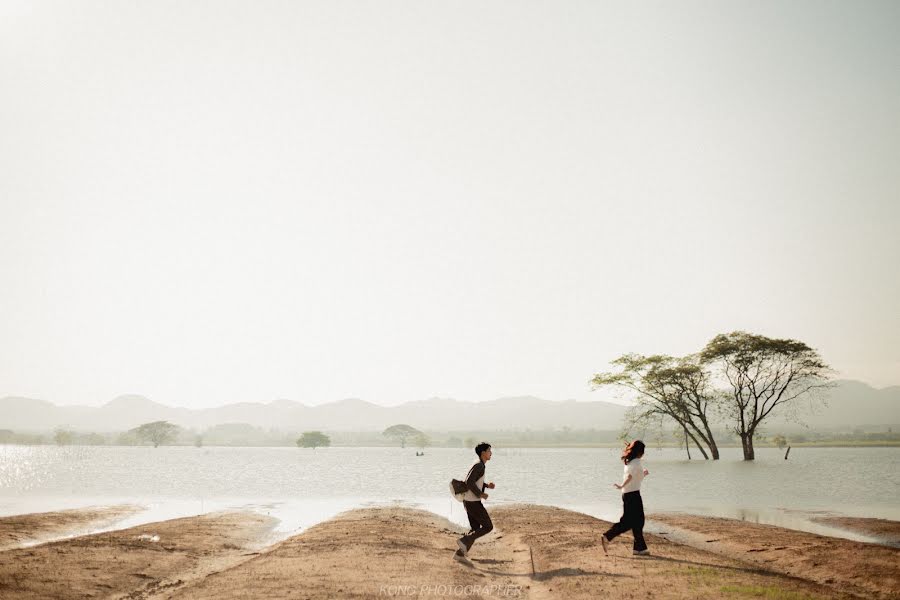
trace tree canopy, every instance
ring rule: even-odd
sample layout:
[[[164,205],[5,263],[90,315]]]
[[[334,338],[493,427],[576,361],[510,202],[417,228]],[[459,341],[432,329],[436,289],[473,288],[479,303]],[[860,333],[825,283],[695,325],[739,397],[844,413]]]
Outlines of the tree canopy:
[[[402,448],[405,448],[406,440],[419,435],[424,435],[422,432],[406,424],[398,424],[388,427],[383,433],[384,436],[395,439],[400,441]]]
[[[596,387],[615,386],[627,388],[637,393],[636,405],[628,414],[627,429],[666,416],[675,421],[684,432],[698,447],[705,458],[709,458],[706,447],[714,459],[719,459],[719,452],[710,426],[711,412],[715,405],[715,392],[709,387],[709,377],[696,355],[679,358],[663,355],[644,356],[637,354],[626,354],[611,362],[620,369],[615,372],[597,373],[590,382]]]
[[[790,409],[801,398],[817,399],[816,392],[831,386],[828,380],[832,371],[817,352],[806,344],[797,340],[772,338],[740,331],[715,336],[700,353],[703,364],[716,368],[727,386],[729,398],[726,404],[735,424],[734,431],[741,439],[745,460],[753,460],[755,456],[753,442],[759,424],[777,408],[781,411]]]
[[[180,428],[176,425],[172,424],[167,421],[158,421],[143,424],[131,430],[139,439],[153,443],[154,447],[174,441]]]
[[[329,436],[319,431],[306,431],[296,441],[297,446],[307,448],[326,447],[330,446],[331,440]]]
[[[423,450],[427,447],[431,445],[431,440],[429,436],[421,432],[413,438],[413,442],[414,446],[418,448]]]
[[[626,354],[611,362],[618,370],[595,374],[591,381],[595,387],[617,386],[636,392],[636,405],[630,410],[626,428],[660,419],[673,419],[707,458],[706,447],[715,460],[719,455],[710,422],[721,416],[731,420],[734,432],[740,437],[745,460],[754,460],[753,440],[761,423],[775,410],[788,416],[795,416],[799,399],[819,400],[817,392],[831,386],[828,380],[832,371],[815,350],[797,340],[772,338],[740,331],[715,336],[700,353],[683,356]]]

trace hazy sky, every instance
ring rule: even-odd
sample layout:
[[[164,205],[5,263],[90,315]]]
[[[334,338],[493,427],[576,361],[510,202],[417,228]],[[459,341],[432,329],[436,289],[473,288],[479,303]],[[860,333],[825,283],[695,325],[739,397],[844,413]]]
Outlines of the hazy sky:
[[[25,395],[63,404],[101,404],[122,393],[140,393],[162,403],[193,407],[284,398],[315,404],[352,396],[387,405],[439,395],[474,401],[521,394],[593,400],[587,380],[624,351],[682,354],[698,350],[716,333],[741,329],[808,342],[844,376],[882,386],[900,383],[900,2],[885,2],[394,2],[161,2],[44,2],[0,1],[0,395]]]

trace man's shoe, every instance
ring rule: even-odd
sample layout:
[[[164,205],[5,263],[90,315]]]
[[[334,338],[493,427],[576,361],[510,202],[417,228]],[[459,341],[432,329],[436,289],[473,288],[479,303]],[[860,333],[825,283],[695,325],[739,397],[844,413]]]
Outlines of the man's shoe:
[[[468,551],[468,548],[462,538],[461,538],[457,540],[457,544],[462,555],[464,558]]]
[[[633,555],[638,556],[647,556],[651,555],[649,549],[645,549],[643,550],[635,550],[633,551]]]
[[[608,555],[608,549],[609,541],[606,537],[605,535],[601,535],[601,543],[603,548],[604,554]]]
[[[464,555],[459,552],[461,551],[456,551],[453,556],[454,560],[455,560],[466,565],[470,565],[472,564],[470,560]]]

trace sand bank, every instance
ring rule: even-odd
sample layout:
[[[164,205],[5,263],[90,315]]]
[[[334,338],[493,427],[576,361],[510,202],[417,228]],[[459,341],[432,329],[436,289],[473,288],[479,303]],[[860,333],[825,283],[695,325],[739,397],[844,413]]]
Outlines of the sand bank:
[[[253,513],[219,513],[171,520],[120,530],[78,537],[0,552],[0,599],[93,598],[134,598],[165,597],[162,593],[167,589],[186,585],[215,571],[233,566],[253,554],[264,540],[276,520]]]
[[[673,532],[648,538],[652,557],[632,557],[630,535],[615,540],[608,557],[604,555],[597,540],[608,523],[583,514],[551,507],[527,505],[490,508],[496,531],[479,541],[471,552],[470,566],[451,559],[460,527],[432,513],[408,508],[372,508],[349,511],[283,541],[261,548],[270,538],[271,520],[253,513],[231,513],[190,517],[0,553],[0,598],[266,598],[328,599],[437,597],[442,598],[780,598],[786,600],[813,598],[898,598],[899,549],[735,521],[676,515],[663,515]],[[146,538],[158,534],[158,543]]]
[[[678,514],[653,515],[653,521],[670,525],[671,531],[667,537],[680,542],[706,548],[715,553],[740,558],[749,564],[774,572],[818,583],[840,591],[867,598],[900,598],[900,549],[874,544],[859,542],[737,520]]]
[[[882,519],[833,516],[815,517],[813,521],[854,532],[870,536],[887,545],[900,547],[900,522]]]
[[[129,505],[117,505],[105,507],[93,507],[78,509],[11,516],[0,518],[0,550],[43,542],[61,537],[86,533],[90,531],[108,527],[125,518],[140,511],[141,507]]]

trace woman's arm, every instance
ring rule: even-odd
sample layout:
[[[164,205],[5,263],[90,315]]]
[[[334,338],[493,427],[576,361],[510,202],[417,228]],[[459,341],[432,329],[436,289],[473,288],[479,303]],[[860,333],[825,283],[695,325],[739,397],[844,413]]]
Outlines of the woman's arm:
[[[632,474],[629,473],[622,484],[613,484],[617,489],[621,489],[625,487],[632,479]]]

